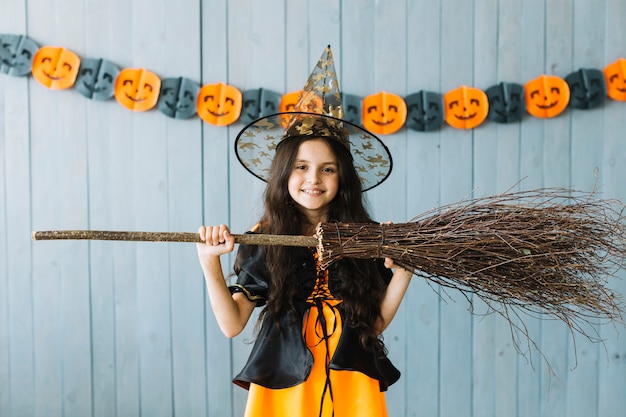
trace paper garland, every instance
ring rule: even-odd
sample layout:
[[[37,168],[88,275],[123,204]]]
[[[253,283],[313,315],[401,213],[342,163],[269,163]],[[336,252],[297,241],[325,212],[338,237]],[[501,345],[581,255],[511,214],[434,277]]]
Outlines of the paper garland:
[[[219,83],[202,85],[185,77],[163,78],[144,68],[120,68],[110,61],[90,58],[81,59],[76,53],[63,47],[41,46],[26,36],[11,34],[0,34],[0,73],[18,77],[30,75],[46,88],[63,90],[73,87],[82,95],[92,100],[108,100],[114,97],[119,104],[130,110],[140,112],[157,108],[168,117],[187,120],[197,114],[204,122],[217,126],[227,126],[237,121],[245,124],[280,111],[288,111],[299,100],[300,91],[281,94],[261,88],[242,91],[231,85]],[[363,97],[343,93],[344,118],[377,134],[393,134],[403,127],[420,132],[439,130],[445,124],[458,129],[472,129],[478,127],[487,119],[497,123],[511,123],[521,121],[525,113],[538,118],[555,118],[567,108],[587,110],[601,106],[607,98],[617,101],[626,101],[626,59],[620,57],[602,70],[581,68],[563,78],[543,74],[524,84],[501,82],[483,90],[476,87],[461,86],[443,94],[429,91],[420,91],[403,97],[382,91]]]

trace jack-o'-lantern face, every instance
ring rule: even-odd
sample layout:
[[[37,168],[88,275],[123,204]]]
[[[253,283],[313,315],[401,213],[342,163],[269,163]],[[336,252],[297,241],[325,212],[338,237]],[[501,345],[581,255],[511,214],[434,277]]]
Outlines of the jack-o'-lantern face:
[[[444,102],[446,111],[445,120],[451,126],[461,129],[471,129],[476,127],[482,123],[488,115],[489,107],[487,95],[480,89],[473,87],[462,86],[454,90],[447,92],[444,96]]]
[[[363,99],[362,106],[362,123],[365,128],[370,131],[377,134],[391,134],[396,132],[404,125],[407,115],[407,107],[405,102],[402,97],[391,93],[380,92],[368,96]]]
[[[529,114],[539,118],[550,118],[559,115],[567,107],[570,97],[570,90],[566,81],[560,77],[554,76],[541,75],[539,77],[529,81],[525,85],[525,96],[526,108]]]
[[[68,89],[74,85],[80,66],[80,58],[73,52],[62,47],[44,46],[38,50],[33,58],[32,67],[32,75],[37,81],[46,87],[56,90]]]
[[[524,112],[524,93],[522,84],[501,82],[488,88],[485,92],[488,98],[489,104],[488,118],[493,121],[499,123],[509,123],[521,120]]]
[[[88,98],[96,100],[107,100],[114,96],[114,89],[115,81],[120,71],[112,62],[101,59],[83,59],[81,62],[79,72],[76,80],[75,87],[82,95]]]
[[[570,98],[569,105],[574,108],[581,109],[590,109],[601,105],[605,99],[606,95],[606,90],[603,72],[596,69],[581,69],[568,75],[565,79],[570,89]]]
[[[299,91],[295,91],[284,94],[281,98],[279,106],[279,110],[281,113],[286,112],[291,112],[296,111],[296,106],[300,99],[302,92],[300,89]]]
[[[618,60],[605,67],[604,73],[606,84],[607,94],[611,99],[619,101],[626,101],[626,59],[620,57]]]
[[[166,78],[162,80],[161,87],[157,107],[161,112],[171,118],[184,119],[191,117],[196,113],[196,99],[200,88],[199,84],[189,79],[182,77],[176,78]]]
[[[279,113],[292,112],[297,111],[297,106],[301,98],[303,91],[299,89],[298,91],[294,91],[283,94],[280,100],[279,107]],[[279,120],[282,126],[286,128],[291,120],[289,115],[281,115]]]
[[[4,34],[0,34],[0,72],[13,76],[23,76],[28,75],[31,71],[33,58],[39,47],[34,41],[27,37],[19,35]]]
[[[231,124],[238,120],[241,113],[242,103],[242,93],[235,87],[222,83],[204,85],[200,90],[198,95],[196,104],[198,115],[205,121],[210,124],[218,126],[226,126]]]
[[[343,108],[344,112],[343,119],[360,127],[361,123],[361,118],[362,98],[358,96],[350,94],[341,93],[342,99]]]
[[[242,95],[243,102],[241,114],[239,119],[242,123],[247,124],[264,117],[278,113],[281,96],[278,93],[260,88],[260,89],[245,90]]]
[[[114,95],[116,99],[122,106],[134,111],[146,111],[153,108],[157,103],[160,90],[161,82],[160,78],[154,73],[148,70],[139,68],[126,68],[121,71],[116,79],[115,86]]]
[[[410,129],[421,132],[432,131],[439,129],[444,124],[444,105],[443,96],[438,93],[425,91],[421,91],[405,97],[405,101],[407,106],[407,113],[406,126]]]

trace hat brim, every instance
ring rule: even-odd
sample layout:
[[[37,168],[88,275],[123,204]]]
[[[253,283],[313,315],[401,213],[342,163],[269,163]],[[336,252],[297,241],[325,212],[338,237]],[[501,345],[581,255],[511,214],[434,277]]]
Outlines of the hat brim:
[[[362,191],[367,191],[379,185],[389,177],[393,165],[391,153],[385,144],[376,136],[362,127],[348,121],[317,113],[297,112],[282,112],[260,118],[248,124],[238,133],[234,144],[236,156],[243,167],[253,175],[267,183],[269,170],[274,157],[276,148],[282,140],[288,140],[289,136],[285,137],[285,130],[288,120],[296,116],[319,118],[331,120],[335,124],[340,123],[343,127],[342,132],[347,139],[354,166],[361,180]],[[311,133],[312,137],[324,136]],[[307,136],[306,132],[298,136]]]

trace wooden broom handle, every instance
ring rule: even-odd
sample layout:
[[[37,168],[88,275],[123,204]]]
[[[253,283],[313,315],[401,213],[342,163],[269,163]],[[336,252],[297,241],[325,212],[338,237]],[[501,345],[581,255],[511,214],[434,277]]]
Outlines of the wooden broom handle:
[[[174,242],[202,242],[198,233],[186,232],[157,232],[109,231],[87,230],[56,230],[52,231],[36,231],[32,232],[32,240],[106,240],[129,241]],[[318,238],[313,236],[274,235],[267,234],[232,234],[236,243],[255,245],[276,245],[285,246],[316,247],[319,242]]]

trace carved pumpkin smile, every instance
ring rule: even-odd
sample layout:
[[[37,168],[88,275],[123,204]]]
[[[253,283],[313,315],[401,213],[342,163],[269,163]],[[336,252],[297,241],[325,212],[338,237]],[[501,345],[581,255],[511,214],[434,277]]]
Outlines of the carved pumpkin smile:
[[[550,109],[554,107],[559,103],[558,99],[557,101],[551,102],[553,103],[543,104],[535,103],[535,106],[539,107],[541,109],[545,110]],[[535,91],[530,94],[530,98],[534,98],[538,96],[540,94],[539,93]],[[544,101],[547,100],[547,97],[543,97]],[[557,95],[558,93],[558,89],[556,93]]]
[[[372,119],[371,121],[377,125],[382,126],[386,126],[394,123],[395,121],[395,119],[386,120],[382,121],[377,121],[379,120]],[[383,116],[384,118],[384,113]]]
[[[198,114],[205,122],[218,126],[225,126],[235,122],[239,117],[241,113],[242,103],[242,94],[236,87],[221,83],[203,85],[199,92],[196,101],[196,105]]]
[[[446,122],[452,126],[461,129],[471,129],[481,124],[487,116],[489,107],[487,95],[479,88],[462,86],[454,90],[447,92],[444,96],[444,100],[446,111]]]
[[[569,103],[570,97],[570,89],[566,81],[560,77],[542,75],[526,83],[525,88],[525,95],[527,111],[533,116],[541,118],[548,118],[553,117],[559,114],[566,108]]]
[[[472,113],[467,115],[460,115],[454,114],[454,117],[460,120],[464,121],[473,119],[477,114],[477,112]],[[466,110],[468,109],[464,109],[464,112],[468,111]]]
[[[611,99],[619,101],[626,101],[626,59],[620,57],[618,60],[606,66],[603,72],[605,77],[607,94]]]
[[[158,101],[161,84],[160,78],[155,74],[147,70],[143,69],[126,68],[120,72],[116,79],[115,88],[115,99],[123,106],[134,111],[145,111],[154,107]]]
[[[74,52],[60,47],[47,46],[39,49],[36,53],[33,59],[32,70],[33,77],[43,85],[49,88],[60,90],[69,88],[75,84],[80,64],[80,59]]]
[[[406,120],[407,114],[407,109],[406,102],[399,96],[394,94],[383,92],[364,97],[362,107],[362,122],[364,127],[374,133],[381,134],[390,134],[395,132],[401,128]]]
[[[222,117],[226,116],[231,112],[229,111],[221,112],[215,111],[209,108],[206,108],[207,112],[216,117]],[[234,106],[234,100],[230,98],[226,98],[225,101],[225,105],[228,106]],[[214,101],[214,97],[213,96],[209,96],[205,98],[205,102],[209,101]],[[218,102],[217,107],[219,110],[220,105]]]

